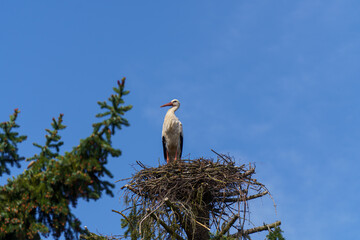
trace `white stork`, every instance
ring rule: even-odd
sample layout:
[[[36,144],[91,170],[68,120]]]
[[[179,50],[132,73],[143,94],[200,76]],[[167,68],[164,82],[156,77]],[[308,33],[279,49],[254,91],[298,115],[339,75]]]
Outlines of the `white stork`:
[[[170,102],[161,106],[161,107],[172,106],[167,112],[165,116],[162,131],[162,138],[164,157],[166,159],[167,163],[175,161],[181,158],[183,146],[183,133],[182,124],[176,116],[175,111],[180,107],[180,103],[176,98]]]

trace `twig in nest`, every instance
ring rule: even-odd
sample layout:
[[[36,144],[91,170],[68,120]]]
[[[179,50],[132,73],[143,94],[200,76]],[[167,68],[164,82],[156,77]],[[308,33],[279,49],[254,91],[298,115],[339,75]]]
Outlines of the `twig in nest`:
[[[223,200],[226,202],[239,202],[246,201],[261,197],[269,193],[268,192],[266,189],[266,191],[256,194],[246,197],[246,199],[232,198],[227,198]]]

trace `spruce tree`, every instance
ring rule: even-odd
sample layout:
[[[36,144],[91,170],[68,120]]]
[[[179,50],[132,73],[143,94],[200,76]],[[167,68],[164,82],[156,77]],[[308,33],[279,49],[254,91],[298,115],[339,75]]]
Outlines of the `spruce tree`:
[[[74,214],[71,209],[76,207],[79,199],[92,200],[98,200],[104,193],[113,196],[114,183],[104,180],[105,176],[112,178],[113,176],[107,166],[110,157],[118,158],[122,152],[112,146],[112,137],[116,131],[129,124],[123,115],[133,107],[129,105],[124,105],[123,97],[130,92],[124,89],[125,77],[114,88],[114,93],[107,102],[98,102],[101,109],[105,110],[95,116],[101,120],[93,125],[93,130],[91,135],[81,140],[71,151],[60,154],[60,148],[63,144],[60,133],[66,127],[63,123],[63,113],[56,119],[52,118],[51,129],[46,129],[47,134],[43,145],[34,143],[39,149],[39,153],[26,159],[31,162],[26,170],[22,174],[8,179],[6,184],[0,187],[0,239],[39,239],[51,235],[58,240],[63,233],[64,239],[71,239],[78,238],[80,233],[85,233],[89,232],[81,227],[81,222]],[[19,127],[16,122],[20,110],[16,109],[8,121],[0,124],[0,176],[10,173],[10,167],[15,165],[20,168],[19,162],[26,158],[18,155],[18,144],[27,139],[15,130]]]

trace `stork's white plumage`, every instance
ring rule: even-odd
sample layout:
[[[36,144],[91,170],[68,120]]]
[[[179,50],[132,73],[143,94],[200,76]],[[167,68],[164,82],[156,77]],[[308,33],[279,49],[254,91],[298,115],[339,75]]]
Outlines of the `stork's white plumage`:
[[[162,141],[163,145],[164,157],[166,159],[167,163],[181,159],[183,144],[183,132],[182,125],[178,118],[176,117],[175,112],[180,106],[180,102],[176,99],[175,99],[170,102],[160,107],[171,106],[171,107],[166,114],[164,120],[162,132]]]

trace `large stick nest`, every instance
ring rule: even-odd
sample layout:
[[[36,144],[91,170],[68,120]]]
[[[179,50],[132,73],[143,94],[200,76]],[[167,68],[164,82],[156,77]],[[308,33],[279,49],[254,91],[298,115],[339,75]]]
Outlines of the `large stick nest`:
[[[264,186],[251,176],[255,173],[255,168],[251,165],[247,167],[246,165],[236,166],[234,161],[229,158],[221,158],[216,161],[201,158],[194,160],[179,160],[172,163],[160,166],[156,168],[149,168],[140,163],[139,164],[143,169],[133,176],[128,184],[124,186],[136,194],[156,202],[167,198],[171,201],[179,201],[185,204],[193,201],[199,191],[206,195],[204,200],[208,203],[218,203],[222,199],[226,201],[244,200],[247,196],[249,187],[254,190],[259,192]]]
[[[255,172],[255,166],[250,164],[246,165],[236,166],[235,161],[228,156],[218,154],[217,160],[206,159],[202,158],[193,160],[179,160],[169,164],[162,165],[158,167],[147,167],[138,161],[139,165],[142,169],[136,173],[122,189],[126,189],[126,196],[131,199],[135,205],[147,210],[148,214],[144,213],[140,223],[149,217],[150,213],[157,213],[162,220],[170,225],[174,223],[174,219],[169,211],[181,212],[182,218],[192,219],[196,223],[196,217],[192,214],[194,209],[202,209],[206,208],[209,213],[209,218],[206,224],[210,228],[214,227],[219,231],[222,224],[228,221],[230,217],[237,216],[239,217],[237,228],[238,230],[242,229],[246,220],[246,214],[248,211],[246,201],[269,194],[265,186],[252,177]]]

